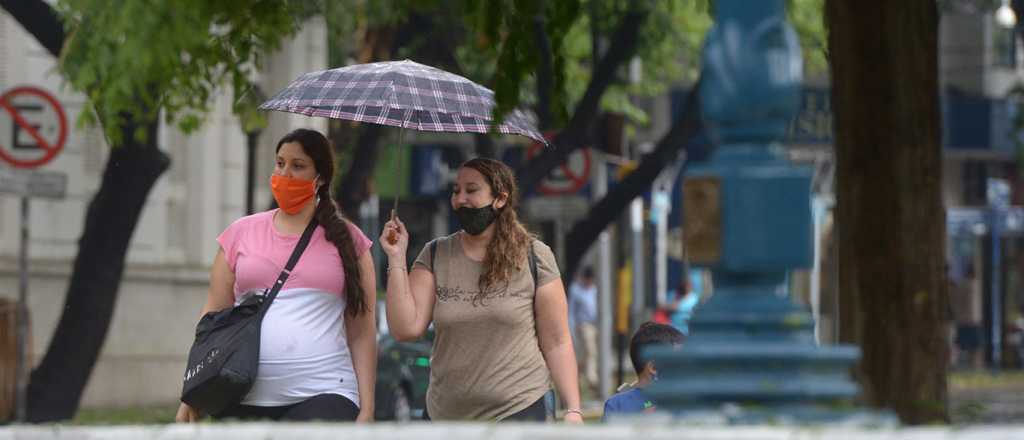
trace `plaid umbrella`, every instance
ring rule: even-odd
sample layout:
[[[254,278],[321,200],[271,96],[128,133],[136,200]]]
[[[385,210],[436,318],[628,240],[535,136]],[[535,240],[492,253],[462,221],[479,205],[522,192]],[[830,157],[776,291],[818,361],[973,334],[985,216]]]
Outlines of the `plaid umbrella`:
[[[265,110],[275,110],[331,118],[373,123],[423,131],[489,133],[493,124],[491,114],[495,104],[492,91],[463,77],[408,60],[362,64],[304,74],[258,108]],[[546,144],[532,121],[522,111],[516,110],[504,116],[501,123],[493,128],[500,133],[522,135]]]
[[[488,133],[493,129],[501,133],[522,135],[547,145],[546,141],[526,114],[518,110],[511,111],[498,125],[493,123],[494,92],[463,77],[408,60],[362,64],[304,74],[258,108],[262,110],[274,110],[323,117],[373,123],[423,131]],[[398,198],[396,194],[391,216],[396,216]],[[395,161],[396,176],[400,169],[400,154]],[[397,147],[401,145],[402,129]],[[388,240],[395,242],[393,234]]]

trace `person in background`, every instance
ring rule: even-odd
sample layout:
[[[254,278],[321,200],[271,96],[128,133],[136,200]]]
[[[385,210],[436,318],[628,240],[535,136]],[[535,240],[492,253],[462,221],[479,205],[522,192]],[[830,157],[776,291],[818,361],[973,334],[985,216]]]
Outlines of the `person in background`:
[[[598,386],[597,357],[597,289],[592,268],[586,267],[580,271],[579,276],[571,283],[569,291],[569,313],[570,327],[574,332],[574,338],[580,375],[584,378],[591,390],[596,393]]]
[[[702,271],[698,270],[685,270],[686,276],[681,279],[677,288],[671,291],[666,295],[670,302],[666,306],[669,316],[670,323],[685,335],[689,334],[688,324],[694,309],[701,301],[704,288],[704,279]]]
[[[626,386],[606,401],[604,407],[603,421],[616,414],[626,414],[656,411],[656,404],[644,393],[644,389],[653,382],[657,380],[658,374],[655,362],[644,357],[643,352],[645,348],[662,345],[676,347],[681,347],[686,337],[673,326],[651,322],[646,322],[639,327],[631,338],[629,350],[630,358],[638,378],[636,382]]]
[[[982,318],[982,300],[979,287],[975,280],[972,268],[968,266],[960,285],[951,292],[953,318],[956,325],[955,347],[958,353],[956,357],[956,365],[962,365],[965,361],[970,368],[979,369],[983,367],[983,358],[984,354],[982,350],[983,338],[981,326]]]

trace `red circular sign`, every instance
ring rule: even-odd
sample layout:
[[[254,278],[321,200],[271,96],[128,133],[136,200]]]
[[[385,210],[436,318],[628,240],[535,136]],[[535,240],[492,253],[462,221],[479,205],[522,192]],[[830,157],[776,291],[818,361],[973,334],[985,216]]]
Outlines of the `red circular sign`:
[[[573,152],[554,170],[537,187],[540,192],[546,195],[560,195],[576,193],[589,182],[591,167],[591,153],[589,148],[580,148]],[[527,158],[534,158],[544,145],[535,141],[527,150]],[[555,132],[544,133],[547,140],[553,140]]]
[[[50,162],[62,149],[67,138],[68,130],[66,116],[59,102],[47,92],[35,87],[26,86],[10,89],[0,97],[0,117],[10,118],[10,123],[4,122],[0,119],[0,123],[8,127],[0,127],[0,133],[9,128],[9,136],[0,136],[0,159],[18,168],[34,168]],[[22,132],[31,142],[21,144]],[[27,152],[18,150],[37,150]]]

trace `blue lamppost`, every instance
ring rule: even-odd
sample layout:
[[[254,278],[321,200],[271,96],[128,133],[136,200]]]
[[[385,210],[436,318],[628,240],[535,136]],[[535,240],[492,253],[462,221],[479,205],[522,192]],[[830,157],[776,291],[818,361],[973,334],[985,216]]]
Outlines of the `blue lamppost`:
[[[713,270],[714,296],[697,310],[690,324],[690,336],[681,350],[651,350],[660,376],[648,391],[660,409],[684,418],[740,423],[824,421],[847,418],[856,413],[849,408],[859,389],[848,372],[859,356],[859,349],[849,346],[818,347],[814,342],[812,314],[787,298],[787,274],[794,269],[809,267],[812,258],[811,169],[792,165],[785,157],[779,143],[797,110],[802,78],[802,60],[796,34],[785,21],[784,0],[716,0],[715,5],[716,24],[708,34],[703,54],[704,68],[700,90],[704,116],[718,148],[705,166],[692,166],[684,183],[684,229],[690,261]]]

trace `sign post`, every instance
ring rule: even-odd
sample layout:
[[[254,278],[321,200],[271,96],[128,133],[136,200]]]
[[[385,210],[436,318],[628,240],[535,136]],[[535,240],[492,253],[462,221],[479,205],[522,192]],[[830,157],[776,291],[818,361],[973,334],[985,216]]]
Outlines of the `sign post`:
[[[991,330],[991,369],[998,371],[1001,366],[1002,342],[1002,298],[1003,292],[1001,270],[1002,266],[1001,241],[1009,204],[1010,187],[1006,179],[989,178],[987,182],[986,195],[990,207],[991,273]]]
[[[15,420],[21,422],[26,421],[28,372],[27,357],[28,317],[27,301],[28,297],[28,245],[30,234],[29,197],[63,198],[66,188],[67,176],[62,173],[29,171],[53,160],[62,149],[68,134],[67,122],[63,108],[55,98],[44,90],[33,87],[17,87],[0,94],[0,159],[15,168],[0,168],[0,192],[20,195],[19,261],[19,292],[16,313],[16,406]]]

